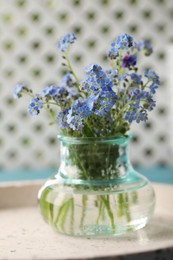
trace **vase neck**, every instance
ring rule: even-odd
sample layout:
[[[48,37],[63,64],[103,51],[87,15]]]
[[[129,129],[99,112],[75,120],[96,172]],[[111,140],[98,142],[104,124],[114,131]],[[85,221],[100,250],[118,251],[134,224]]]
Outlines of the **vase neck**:
[[[59,175],[63,178],[67,180],[74,180],[79,182],[84,181],[104,182],[116,180],[119,180],[127,176],[131,168],[131,165],[128,156],[128,139],[123,138],[121,139],[100,139],[90,140],[78,139],[78,142],[75,140],[69,142],[67,141],[61,140],[60,151],[61,159],[59,171]]]

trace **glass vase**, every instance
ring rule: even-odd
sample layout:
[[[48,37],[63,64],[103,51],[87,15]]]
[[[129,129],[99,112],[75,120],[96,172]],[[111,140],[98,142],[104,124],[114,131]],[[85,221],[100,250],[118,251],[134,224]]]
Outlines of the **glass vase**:
[[[38,195],[41,212],[43,217],[47,223],[60,233],[75,236],[116,236],[131,231],[137,230],[145,226],[153,215],[155,203],[155,195],[151,183],[143,176],[134,170],[129,160],[128,153],[128,149],[129,137],[117,138],[80,138],[59,136],[60,144],[60,152],[61,160],[59,169],[56,175],[47,181],[40,190]]]

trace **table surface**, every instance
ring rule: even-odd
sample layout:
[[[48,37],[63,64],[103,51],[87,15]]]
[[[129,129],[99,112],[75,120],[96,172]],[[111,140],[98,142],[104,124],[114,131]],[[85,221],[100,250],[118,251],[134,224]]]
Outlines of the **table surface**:
[[[104,239],[100,238],[96,239],[92,238],[82,238],[70,237],[58,234],[55,232],[42,220],[35,202],[30,205],[26,203],[27,207],[17,204],[13,204],[13,208],[8,207],[0,209],[0,259],[20,259],[24,260],[35,259],[51,259],[49,260],[58,259],[56,260],[65,259],[119,259],[138,260],[145,259],[163,259],[157,257],[164,257],[164,259],[173,259],[173,185],[158,184],[154,184],[157,200],[155,213],[153,218],[146,228],[139,230],[139,231],[118,237]],[[18,196],[25,201],[27,196],[29,202],[32,201],[40,185],[33,187],[29,185],[25,187],[18,185],[18,187],[4,187],[3,192],[4,196],[6,191],[12,200],[17,198],[19,200]],[[30,200],[28,191],[32,194],[32,199]],[[21,197],[22,188],[24,190]],[[18,195],[14,196],[18,191]],[[8,200],[8,204],[10,207],[10,203]],[[123,255],[123,259],[119,257]]]

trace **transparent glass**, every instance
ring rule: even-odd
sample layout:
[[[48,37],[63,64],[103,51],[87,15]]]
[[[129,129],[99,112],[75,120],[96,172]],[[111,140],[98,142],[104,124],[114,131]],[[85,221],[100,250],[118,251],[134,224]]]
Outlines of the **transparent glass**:
[[[134,170],[128,158],[128,146],[129,138],[108,138],[104,139],[98,138],[80,138],[59,136],[61,148],[60,147],[61,162],[58,172],[53,178],[48,180],[40,190],[38,195],[40,208],[44,219],[56,230],[61,233],[74,236],[116,236],[130,231],[134,231],[143,227],[148,223],[153,214],[155,203],[155,195],[151,184],[146,178]]]

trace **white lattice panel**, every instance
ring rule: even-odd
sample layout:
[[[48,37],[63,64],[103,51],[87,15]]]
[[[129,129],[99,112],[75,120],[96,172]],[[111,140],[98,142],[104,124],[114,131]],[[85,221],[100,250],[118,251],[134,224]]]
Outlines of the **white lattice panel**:
[[[162,85],[157,94],[157,109],[151,113],[147,124],[133,125],[132,130],[135,138],[131,147],[131,158],[134,163],[149,166],[157,164],[173,164],[170,152],[171,146],[170,140],[171,130],[171,106],[172,100],[170,88],[170,76],[172,72],[170,62],[171,56],[168,51],[171,47],[173,20],[173,0],[123,0],[119,1],[107,0],[65,0],[61,1],[51,0],[0,0],[0,94],[1,98],[0,109],[1,128],[0,133],[0,166],[7,168],[32,167],[43,168],[58,165],[58,148],[56,140],[57,127],[49,127],[45,115],[35,118],[26,115],[28,100],[22,99],[18,102],[14,102],[11,97],[11,88],[19,81],[27,82],[38,92],[49,83],[57,82],[62,74],[61,57],[56,48],[57,39],[68,32],[75,32],[78,38],[77,42],[73,47],[71,56],[77,72],[82,78],[84,74],[83,69],[89,63],[96,62],[106,67],[104,56],[112,39],[117,35],[126,32],[138,39],[143,38],[151,39],[156,53],[151,58],[145,58],[142,62],[143,68],[151,65],[161,75]]]

